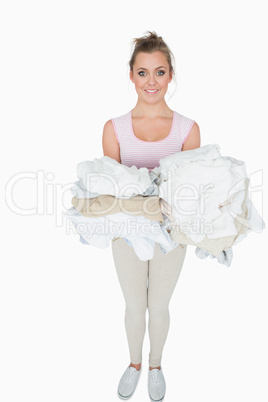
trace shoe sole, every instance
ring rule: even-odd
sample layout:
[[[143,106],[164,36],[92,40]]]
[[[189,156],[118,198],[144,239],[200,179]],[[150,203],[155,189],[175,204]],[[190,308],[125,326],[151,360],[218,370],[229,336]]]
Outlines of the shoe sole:
[[[131,395],[124,397],[126,396],[122,396],[118,391],[118,395],[120,399],[126,400],[130,398],[131,398],[134,393],[135,390],[134,390]]]
[[[155,400],[150,397],[150,394],[149,396],[152,402],[160,402],[164,399],[165,395],[163,396],[164,397],[158,400]]]

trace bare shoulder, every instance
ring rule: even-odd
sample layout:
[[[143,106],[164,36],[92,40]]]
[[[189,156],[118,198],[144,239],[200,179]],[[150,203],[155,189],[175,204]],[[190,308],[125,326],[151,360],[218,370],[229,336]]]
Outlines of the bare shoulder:
[[[102,143],[103,151],[104,156],[108,156],[116,160],[120,163],[121,163],[120,154],[120,149],[115,130],[111,119],[105,123],[105,124],[103,128]]]
[[[111,118],[110,120],[108,120],[105,124],[103,128],[103,137],[107,137],[111,138],[109,137],[116,139],[116,135],[113,125]]]
[[[189,150],[197,148],[199,148],[201,144],[200,130],[199,126],[195,121],[183,145],[182,150],[182,151]]]

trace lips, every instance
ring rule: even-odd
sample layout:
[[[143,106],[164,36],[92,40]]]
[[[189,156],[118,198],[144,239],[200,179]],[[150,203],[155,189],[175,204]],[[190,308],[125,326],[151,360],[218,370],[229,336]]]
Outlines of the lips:
[[[154,94],[158,92],[160,90],[145,90],[146,93],[150,94]]]

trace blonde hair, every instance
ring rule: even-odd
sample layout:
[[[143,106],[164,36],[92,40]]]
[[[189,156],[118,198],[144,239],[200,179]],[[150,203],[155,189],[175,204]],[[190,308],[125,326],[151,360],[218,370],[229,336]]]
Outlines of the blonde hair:
[[[172,78],[175,72],[173,65],[173,60],[176,61],[173,54],[166,43],[161,36],[159,36],[153,31],[147,31],[147,36],[145,35],[139,38],[133,38],[132,44],[134,47],[129,63],[128,63],[131,70],[133,73],[133,66],[135,62],[138,53],[143,52],[148,53],[152,53],[156,51],[161,51],[165,56],[169,66],[169,72],[172,73]]]

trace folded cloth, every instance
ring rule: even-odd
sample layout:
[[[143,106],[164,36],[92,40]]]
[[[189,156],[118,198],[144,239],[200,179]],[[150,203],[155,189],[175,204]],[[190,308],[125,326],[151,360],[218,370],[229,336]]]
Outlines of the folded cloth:
[[[119,199],[111,195],[101,195],[94,198],[82,198],[72,197],[72,205],[83,215],[87,217],[95,217],[107,215],[112,214],[119,212],[124,212],[135,215],[141,215],[149,219],[162,222],[164,221],[162,212],[160,208],[159,197],[157,196],[152,196],[144,197],[140,195],[135,196],[128,199],[123,198]]]
[[[167,231],[159,222],[148,219],[142,216],[136,216],[122,212],[117,213],[100,217],[85,217],[73,207],[64,212],[65,217],[72,222],[77,232],[83,239],[83,243],[86,244],[93,245],[99,248],[107,248],[109,245],[111,240],[117,237],[124,237],[130,241],[138,257],[144,261],[152,258],[154,251],[154,242],[156,241],[161,245],[162,249],[166,253],[174,248],[174,242],[170,237]]]
[[[95,198],[99,196],[99,193],[95,193],[91,191],[88,191],[84,184],[82,179],[81,178],[73,184],[70,188],[72,195],[77,197],[78,198]],[[154,173],[150,172],[149,175],[151,182],[151,183],[148,188],[146,188],[144,192],[141,195],[145,197],[148,196],[158,196],[159,192],[158,187],[156,183],[158,179],[158,176]],[[132,197],[134,195],[125,195],[122,199],[128,199]],[[106,193],[106,188],[104,188],[102,193]]]
[[[213,258],[217,258],[218,262],[225,265],[229,267],[231,264],[233,257],[233,249],[223,250],[217,257],[205,250],[198,247],[195,250],[195,254],[196,254],[198,258],[204,259],[208,257],[208,256],[213,259]]]
[[[206,237],[203,229],[204,225],[214,228],[206,233],[208,238],[217,238],[223,236],[235,235],[237,231],[233,217],[241,213],[241,205],[245,197],[245,193],[247,188],[247,176],[244,162],[230,157],[223,157],[219,155],[219,146],[217,144],[204,146],[193,150],[177,153],[162,159],[160,163],[161,170],[160,175],[159,193],[161,209],[163,213],[167,213],[172,222],[180,225],[180,230],[195,242],[200,242]],[[190,229],[194,227],[195,231]]]
[[[224,218],[221,219],[220,226],[222,226],[222,235],[221,235],[218,227],[217,227],[219,219],[217,218],[212,222],[213,226],[209,227],[203,226],[202,230],[204,233],[204,238],[200,241],[191,240],[193,239],[185,233],[181,229],[181,226],[177,224],[174,224],[170,232],[171,236],[175,241],[193,245],[198,246],[198,248],[204,249],[215,256],[218,256],[223,250],[231,248],[238,237],[242,234],[245,234],[252,229],[250,229],[250,218],[248,212],[247,202],[248,198],[247,196],[247,192],[243,192],[244,196],[243,202],[241,206],[241,214],[238,214],[233,217],[228,209],[228,205],[222,206],[222,210],[226,210],[226,213],[224,215],[226,224],[227,227],[226,219],[232,219],[235,226],[235,230],[234,234],[230,235],[224,236]],[[215,230],[220,234],[215,238],[211,238],[205,231],[211,231]],[[248,188],[249,181],[247,178],[246,183],[246,188]],[[192,227],[188,230],[192,230],[195,228]],[[199,230],[201,231],[201,227]]]
[[[184,167],[188,164],[196,161],[213,160],[220,156],[220,146],[217,144],[208,144],[201,147],[191,150],[181,152],[177,152],[171,155],[164,158],[160,159],[159,166],[154,168],[151,172],[156,174],[159,178],[157,182],[158,186],[167,179],[171,171],[175,168],[176,170],[185,168]]]
[[[152,258],[154,253],[155,241],[149,238],[145,237],[131,237],[131,241],[129,237],[123,237],[121,236],[126,242],[129,246],[133,248],[138,258],[143,261],[146,261]],[[88,241],[86,241],[80,234],[80,242],[86,245],[91,245]],[[110,240],[115,241],[121,237],[116,237]],[[93,245],[96,246],[96,242],[92,244]],[[104,239],[99,239],[102,240]]]
[[[107,156],[104,156],[100,158],[96,158],[92,161],[86,161],[82,162],[77,165],[77,177],[82,180],[84,185],[87,190],[93,193],[97,193],[98,195],[105,194],[113,195],[118,198],[128,198],[145,192],[147,188],[152,186],[152,182],[151,177],[147,168],[138,168],[134,165],[130,167],[121,164],[115,160]]]
[[[149,171],[149,175],[151,180],[151,185],[141,194],[144,196],[152,195],[150,196],[157,195],[158,197],[159,193],[157,182],[158,180],[158,175],[155,173],[151,171]]]
[[[152,259],[155,241],[158,242],[163,253],[167,253],[179,245],[196,245],[196,255],[200,258],[217,258],[218,262],[230,266],[233,257],[232,248],[252,230],[261,231],[266,226],[249,198],[249,185],[244,162],[231,157],[221,157],[219,144],[210,144],[196,149],[177,153],[161,159],[158,167],[149,172],[147,168],[127,167],[108,157],[83,162],[77,165],[78,181],[71,187],[73,208],[65,212],[65,216],[73,222],[82,243],[102,248],[108,247],[111,240],[122,236],[128,244],[133,247],[139,258],[143,260]],[[149,215],[143,206],[150,206]]]
[[[78,198],[95,198],[99,196],[99,194],[87,190],[86,187],[85,187],[82,179],[80,179],[74,183],[70,188],[70,190],[73,196],[75,196]]]
[[[184,247],[184,245],[180,244],[179,244],[176,242],[170,237],[170,244],[169,248],[163,247],[161,243],[159,243],[160,249],[163,253],[164,254],[166,254],[175,248],[179,245],[179,246]],[[133,237],[131,240],[127,238],[124,238],[127,243],[128,244],[134,248],[138,248],[139,247],[139,243],[138,245],[135,245],[137,238]],[[149,240],[151,239],[144,238],[145,241]],[[138,255],[138,252],[135,253]],[[166,231],[169,232],[169,230]],[[161,226],[162,228],[162,225]],[[139,242],[139,239],[138,240]],[[146,243],[145,244],[146,246]]]

